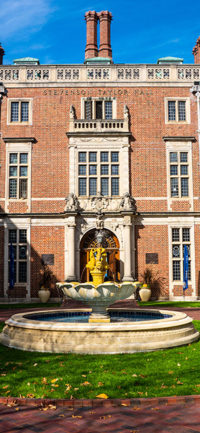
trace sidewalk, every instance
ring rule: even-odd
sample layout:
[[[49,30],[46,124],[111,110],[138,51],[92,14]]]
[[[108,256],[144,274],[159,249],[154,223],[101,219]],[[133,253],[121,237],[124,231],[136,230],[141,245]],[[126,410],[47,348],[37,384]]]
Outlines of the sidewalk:
[[[29,433],[91,433],[95,433],[99,432],[104,433],[195,433],[200,432],[200,400],[199,396],[196,398],[190,397],[151,399],[145,401],[133,399],[130,401],[103,401],[103,405],[98,401],[83,401],[84,406],[76,408],[76,404],[70,407],[58,407],[54,404],[46,405],[42,407],[25,405],[6,405],[0,404],[0,433],[14,433],[18,432]],[[80,400],[76,402],[80,405]]]

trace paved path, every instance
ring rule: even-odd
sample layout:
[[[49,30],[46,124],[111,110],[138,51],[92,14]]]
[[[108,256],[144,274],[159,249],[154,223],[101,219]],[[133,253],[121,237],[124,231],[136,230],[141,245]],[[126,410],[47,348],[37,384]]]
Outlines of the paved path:
[[[0,397],[0,433],[15,433],[19,432],[28,433],[99,433],[200,433],[200,396],[189,396],[187,397],[176,397],[153,399],[109,400],[102,400],[46,401],[14,399],[10,398],[9,399]],[[184,312],[196,320],[200,320],[200,309],[192,308],[183,309],[169,307],[171,309]],[[0,310],[0,321],[4,321],[12,315],[19,312],[26,311],[21,309]],[[122,301],[115,306],[131,307],[135,306],[133,301]],[[72,308],[78,306],[70,301],[66,306]],[[150,308],[162,308],[157,306]]]
[[[95,433],[99,432],[104,433],[195,433],[200,432],[200,399],[192,400],[192,398],[184,401],[183,398],[172,399],[149,399],[144,403],[137,400],[131,400],[131,404],[122,402],[117,404],[113,402],[106,401],[106,405],[96,407],[87,401],[87,405],[82,407],[75,408],[71,407],[57,407],[54,405],[49,405],[42,407],[22,405],[18,406],[6,405],[0,404],[0,433],[14,433],[18,432],[29,433],[40,433],[44,432],[49,433]]]

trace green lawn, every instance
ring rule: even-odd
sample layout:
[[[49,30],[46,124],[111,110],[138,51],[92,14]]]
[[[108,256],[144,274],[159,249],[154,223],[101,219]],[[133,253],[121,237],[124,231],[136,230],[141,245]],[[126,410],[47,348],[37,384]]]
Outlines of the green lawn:
[[[193,308],[200,308],[200,302],[179,301],[166,301],[160,302],[150,301],[148,302],[138,302],[138,303],[141,307],[144,306],[154,306],[160,308],[165,307],[169,307],[186,308],[190,307]]]
[[[187,346],[153,352],[144,353],[113,355],[86,355],[64,354],[45,354],[34,352],[27,352],[6,348],[0,344],[0,395],[17,397],[22,396],[26,397],[71,398],[94,398],[100,394],[104,393],[110,398],[123,398],[165,396],[200,394],[200,341]],[[200,321],[194,321],[195,326],[200,332]]]

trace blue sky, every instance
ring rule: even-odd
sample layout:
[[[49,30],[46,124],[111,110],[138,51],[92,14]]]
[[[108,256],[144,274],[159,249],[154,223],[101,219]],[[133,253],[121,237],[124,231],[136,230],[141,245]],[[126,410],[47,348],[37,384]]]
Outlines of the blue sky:
[[[115,63],[155,63],[159,57],[170,56],[184,57],[184,63],[193,63],[192,50],[200,33],[200,1],[173,0],[142,0],[144,1],[126,0],[84,1],[78,0],[74,1],[62,0],[1,0],[0,19],[0,40],[5,51],[4,64],[11,64],[14,59],[28,56],[39,58],[42,64],[83,63],[86,38],[86,25],[84,19],[84,13],[89,10],[108,10],[112,12],[113,16],[111,31],[111,40],[113,52],[113,59]]]

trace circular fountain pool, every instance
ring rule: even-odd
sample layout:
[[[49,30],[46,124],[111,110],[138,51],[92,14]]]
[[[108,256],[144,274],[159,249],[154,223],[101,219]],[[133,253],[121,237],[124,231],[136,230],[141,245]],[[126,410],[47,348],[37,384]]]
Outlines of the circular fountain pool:
[[[130,353],[162,349],[177,346],[188,344],[198,340],[199,334],[193,326],[192,319],[184,313],[171,311],[162,310],[120,309],[110,308],[109,313],[111,317],[110,323],[88,323],[88,318],[91,310],[87,309],[83,310],[74,309],[68,310],[57,310],[49,312],[42,311],[35,313],[16,314],[6,321],[6,324],[0,337],[0,342],[7,346],[19,349],[31,351],[69,353],[67,352],[95,354],[106,353]]]

